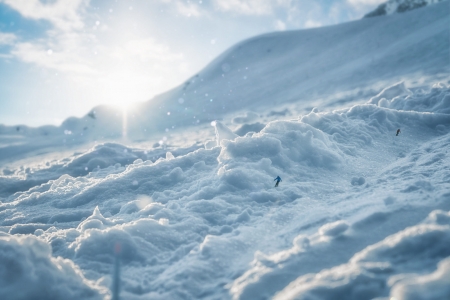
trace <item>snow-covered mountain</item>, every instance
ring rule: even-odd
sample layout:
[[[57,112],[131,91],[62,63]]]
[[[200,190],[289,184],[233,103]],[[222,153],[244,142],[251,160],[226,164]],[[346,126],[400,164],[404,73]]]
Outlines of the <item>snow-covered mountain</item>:
[[[418,10],[323,28],[264,35],[242,42],[229,50],[184,84],[125,113],[106,106],[96,108],[83,118],[70,118],[59,127],[0,126],[0,299],[260,299],[398,299],[450,299],[450,103],[448,3],[443,2]],[[275,176],[282,177],[281,185],[274,187]]]
[[[423,7],[428,5],[435,4],[442,1],[447,1],[445,0],[391,0],[379,5],[375,10],[369,13],[364,16],[365,18],[391,14],[396,13],[401,13],[419,8]]]
[[[360,103],[379,92],[383,88],[403,80],[410,89],[428,86],[438,80],[449,80],[450,68],[448,52],[450,45],[449,35],[448,2],[443,2],[419,10],[377,18],[369,18],[334,26],[304,30],[272,33],[256,37],[242,42],[231,48],[179,87],[135,107],[130,108],[126,115],[127,121],[124,126],[124,112],[108,106],[96,107],[85,117],[67,119],[60,127],[29,128],[25,126],[0,127],[0,135],[10,136],[10,144],[15,145],[17,140],[24,141],[31,137],[37,137],[31,149],[44,147],[46,141],[56,138],[66,145],[77,144],[88,141],[120,138],[125,132],[130,140],[149,140],[155,144],[178,129],[199,124],[207,124],[216,119],[222,120],[226,123],[236,116],[252,111],[260,115],[273,116],[282,114],[290,116],[309,111],[313,107],[323,110],[338,108],[351,103]],[[0,158],[5,157],[0,147]]]

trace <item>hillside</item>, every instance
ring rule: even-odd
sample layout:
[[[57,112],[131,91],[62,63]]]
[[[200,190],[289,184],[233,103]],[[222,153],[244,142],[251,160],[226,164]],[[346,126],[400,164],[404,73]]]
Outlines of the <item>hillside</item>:
[[[437,81],[449,81],[450,63],[448,53],[450,38],[447,1],[405,13],[361,20],[327,27],[267,34],[244,41],[234,46],[217,58],[197,74],[178,87],[125,112],[107,106],[97,107],[83,118],[69,118],[59,127],[49,126],[35,129],[24,126],[0,127],[0,136],[14,146],[16,140],[27,142],[29,138],[39,137],[33,142],[33,149],[44,147],[56,138],[68,146],[88,141],[113,140],[126,135],[129,140],[149,140],[155,144],[168,132],[173,135],[178,128],[206,124],[218,119],[228,123],[234,116],[253,111],[265,117],[277,115],[293,115],[306,112],[317,106],[319,110],[330,110],[354,103],[362,103],[385,87],[403,80],[410,89],[426,87]],[[13,147],[0,148],[0,157],[20,150]]]

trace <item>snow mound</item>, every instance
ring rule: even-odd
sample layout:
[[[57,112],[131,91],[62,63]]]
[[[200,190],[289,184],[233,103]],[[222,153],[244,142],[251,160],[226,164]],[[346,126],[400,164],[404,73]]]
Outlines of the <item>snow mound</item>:
[[[219,121],[213,121],[213,124],[215,128],[215,130],[217,145],[220,145],[223,140],[233,140],[238,136],[230,130],[228,127],[221,122]]]
[[[0,298],[7,299],[104,299],[107,290],[98,286],[93,282],[86,279],[79,267],[74,264],[72,260],[66,259],[59,257],[53,257],[50,245],[43,241],[33,236],[0,236],[0,260],[4,268],[0,274]]]
[[[369,104],[373,104],[377,105],[381,99],[392,99],[399,96],[408,95],[412,94],[412,92],[406,88],[406,87],[403,81],[393,85],[382,90],[379,94],[374,97],[371,98],[368,102]]]
[[[17,192],[25,191],[34,187],[44,184],[40,189],[45,188],[45,184],[51,180],[55,180],[64,175],[68,175],[72,177],[93,176],[98,176],[123,172],[124,168],[131,164],[151,164],[161,158],[170,158],[188,153],[198,149],[201,145],[193,145],[190,147],[173,149],[172,152],[167,152],[167,148],[140,149],[129,147],[115,143],[103,143],[97,145],[83,153],[76,153],[72,156],[61,160],[55,160],[37,168],[22,168],[14,170],[7,170],[8,176],[0,177],[0,197],[6,197]]]
[[[322,270],[316,274],[305,274],[293,280],[282,290],[275,295],[274,299],[370,299],[378,297],[385,297],[389,295],[398,299],[410,299],[413,290],[418,292],[418,299],[445,299],[450,296],[449,281],[449,263],[450,251],[446,245],[450,242],[450,226],[429,221],[408,228],[392,235],[379,242],[369,246],[354,255],[347,263],[328,269]],[[276,278],[290,278],[295,270],[311,268],[307,261],[320,253],[338,251],[346,243],[349,248],[354,241],[355,233],[342,241],[319,240],[315,234],[309,237],[299,236],[291,249],[267,256],[258,253],[253,262],[253,268],[245,273],[241,278],[236,279],[231,287],[231,291],[235,299],[259,298],[263,295],[271,295],[277,288]],[[341,221],[326,224],[319,231],[320,235],[341,227],[343,231],[349,226]],[[307,247],[298,247],[296,243],[307,240]],[[443,214],[448,213],[440,211],[435,211],[430,215]],[[407,289],[415,283],[419,284],[412,290]]]
[[[243,136],[247,134],[256,133],[260,132],[265,126],[266,125],[259,122],[255,123],[249,124],[244,124],[234,131],[234,133],[240,136]]]
[[[435,84],[429,92],[421,90],[419,90],[413,93],[405,87],[404,83],[400,83],[383,90],[380,94],[370,99],[368,103],[397,110],[414,111],[439,113],[450,114],[450,86],[441,83]]]

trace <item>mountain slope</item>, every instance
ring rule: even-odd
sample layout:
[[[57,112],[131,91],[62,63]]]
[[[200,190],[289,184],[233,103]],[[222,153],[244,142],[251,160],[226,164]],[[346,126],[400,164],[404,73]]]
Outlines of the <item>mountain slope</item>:
[[[231,48],[182,85],[155,98],[129,109],[125,117],[123,112],[106,106],[94,108],[90,114],[82,118],[70,118],[59,127],[52,127],[47,130],[22,127],[0,127],[0,135],[5,139],[14,136],[13,140],[27,143],[31,138],[30,149],[44,147],[47,140],[60,139],[66,145],[82,143],[86,141],[122,138],[125,134],[129,140],[152,140],[156,142],[164,135],[169,135],[178,129],[208,123],[216,119],[228,120],[235,114],[252,110],[260,114],[268,110],[270,114],[277,114],[281,111],[293,114],[303,113],[315,106],[325,111],[354,103],[360,103],[386,86],[403,80],[410,89],[425,86],[450,79],[450,59],[447,52],[450,47],[450,30],[448,14],[448,0],[419,10],[377,18],[369,18],[328,27],[267,34],[244,41]],[[26,147],[0,148],[0,157],[7,157],[8,152],[14,155],[16,151],[25,151]]]
[[[383,18],[372,18],[328,27],[297,31],[268,34],[245,41],[235,46],[219,57],[184,85],[148,102],[144,106],[147,115],[158,119],[160,123],[169,128],[166,124],[179,126],[195,122],[194,115],[202,121],[209,121],[223,117],[225,113],[246,109],[256,109],[262,106],[266,108],[293,102],[301,106],[310,106],[312,101],[339,93],[350,93],[356,89],[365,91],[378,88],[377,84],[384,83],[392,84],[401,79],[406,79],[409,85],[420,85],[414,80],[425,80],[431,77],[433,81],[442,76],[447,79],[450,69],[448,50],[450,46],[449,33],[449,21],[446,9],[448,2],[399,15],[394,15]],[[332,106],[334,101],[343,100],[334,98],[327,103],[323,103],[323,107]],[[183,103],[179,104],[179,99],[183,99]]]

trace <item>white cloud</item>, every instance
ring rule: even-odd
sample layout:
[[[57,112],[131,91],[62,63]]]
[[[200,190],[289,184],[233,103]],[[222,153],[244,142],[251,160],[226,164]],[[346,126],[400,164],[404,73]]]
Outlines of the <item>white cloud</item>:
[[[321,22],[309,19],[309,20],[306,21],[304,25],[305,28],[310,28],[321,27],[323,24]]]
[[[39,0],[0,0],[1,1],[17,11],[23,16],[27,18],[39,20],[46,20],[52,23],[55,27],[65,31],[75,29],[81,29],[84,25],[78,11],[85,9],[91,0],[57,0],[50,3],[44,3]]]
[[[7,5],[21,14],[23,17],[36,20],[45,20],[51,23],[54,27],[47,32],[46,38],[16,42],[10,54],[27,63],[32,63],[42,67],[62,72],[81,74],[91,74],[96,73],[94,69],[88,62],[86,54],[93,51],[87,48],[95,42],[95,36],[81,31],[84,27],[82,14],[88,5],[90,0],[58,0],[46,3],[38,0],[0,0]],[[11,42],[17,39],[6,35],[5,40]]]
[[[275,26],[276,30],[282,31],[286,30],[286,23],[280,20],[278,20],[275,22]]]
[[[111,56],[116,59],[123,60],[130,57],[138,58],[141,62],[147,62],[152,60],[163,61],[174,61],[183,59],[183,54],[179,53],[172,53],[167,45],[162,44],[158,43],[151,38],[146,38],[142,39],[137,39],[129,41],[123,46],[117,48],[112,52]]]
[[[187,3],[179,1],[177,2],[176,3],[177,12],[184,16],[191,17],[199,17],[205,13],[205,11],[202,11],[200,7],[191,3]]]
[[[72,55],[67,49],[63,48],[61,51],[55,50],[46,46],[47,43],[43,42],[37,43],[24,42],[22,43],[18,43],[11,52],[11,54],[28,63],[33,63],[45,68],[52,69],[61,72],[66,72],[80,74],[95,74],[96,72],[93,68],[89,66],[87,62],[84,62],[82,58],[76,55]],[[56,46],[60,49],[60,44]]]
[[[275,0],[215,0],[215,4],[219,10],[236,12],[241,14],[250,15],[267,15],[272,13],[275,7],[279,6],[284,5],[291,1]]]
[[[346,1],[352,5],[375,5],[380,4],[386,2],[386,0],[348,0]]]
[[[10,45],[14,43],[14,42],[17,38],[14,34],[8,33],[4,33],[0,32],[0,45]]]
[[[346,3],[353,9],[360,13],[366,13],[370,12],[368,10],[372,9],[378,6],[379,4],[387,2],[387,0],[346,0]]]

